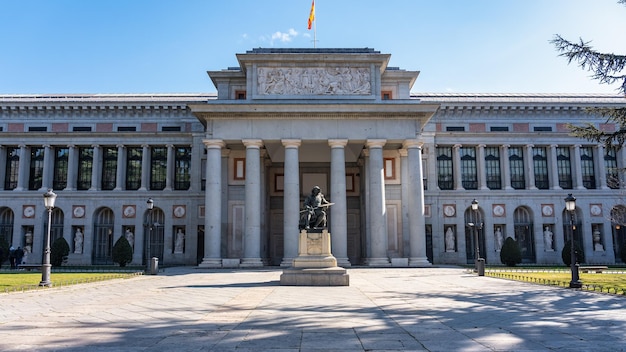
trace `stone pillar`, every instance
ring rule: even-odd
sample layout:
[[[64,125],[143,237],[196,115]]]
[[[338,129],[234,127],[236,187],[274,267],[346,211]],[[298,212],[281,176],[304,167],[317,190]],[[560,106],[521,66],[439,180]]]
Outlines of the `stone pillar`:
[[[150,172],[150,149],[149,145],[144,144],[142,147],[142,164],[141,179],[141,183],[139,191],[147,191],[148,187]]]
[[[404,145],[408,152],[407,156],[408,160],[409,206],[409,223],[410,251],[409,266],[415,267],[420,266],[430,266],[431,264],[428,260],[426,254],[425,220],[424,217],[424,196],[422,171],[422,143],[416,140],[405,140]]]
[[[75,145],[68,145],[68,163],[67,178],[67,182],[65,190],[68,191],[75,191],[77,183],[77,168],[78,160],[77,149]]]
[[[332,245],[331,248],[339,266],[346,267],[351,266],[347,253],[347,209],[346,186],[345,153],[345,148],[348,142],[348,139],[330,139],[328,142],[331,148],[331,187],[330,202],[336,203],[330,207],[330,229]]]
[[[13,191],[23,191],[27,188],[29,175],[30,157],[30,148],[23,144],[18,147],[20,148],[19,155],[18,179],[17,186]]]
[[[489,190],[486,183],[486,179],[485,156],[485,150],[486,144],[480,144],[476,147],[478,148],[477,153],[477,165],[478,181],[479,183],[478,188],[481,190]]]
[[[101,170],[100,166],[101,164],[101,146],[97,145],[92,145],[93,149],[92,170],[91,184],[90,191],[95,191],[100,190],[100,186]]]
[[[559,180],[557,160],[557,156],[556,149],[559,145],[553,144],[548,147],[549,150],[547,159],[548,163],[548,171],[549,175],[550,189],[557,190],[563,189],[559,186]]]
[[[387,140],[375,139],[377,140],[367,140],[366,144],[369,149],[369,168],[368,172],[370,189],[369,202],[369,206],[370,212],[368,217],[370,226],[371,236],[371,256],[367,261],[368,265],[373,266],[389,266],[389,260],[387,254],[387,224],[384,177],[383,147]]]
[[[245,188],[245,222],[244,245],[244,256],[241,263],[241,267],[257,267],[263,265],[260,256],[260,233],[261,196],[260,192],[261,190],[260,149],[263,144],[262,140],[254,139],[248,139],[242,141],[246,148],[246,165]]]
[[[300,216],[300,196],[299,173],[299,147],[302,141],[298,139],[286,139],[281,141],[285,149],[284,176],[284,196],[283,200],[284,204],[283,223],[283,227],[284,253],[281,266],[292,266],[293,259],[298,255],[298,228]]]
[[[117,160],[116,183],[116,187],[113,189],[117,191],[125,189],[125,183],[124,181],[126,173],[126,166],[125,162],[126,158],[125,153],[125,148],[123,144],[118,144],[117,147],[118,151]]]
[[[609,189],[607,182],[606,169],[604,160],[605,152],[604,146],[601,144],[597,144],[595,150],[595,154],[594,158],[595,162],[595,166],[599,180],[600,189]]]
[[[533,159],[533,149],[534,145],[528,143],[525,147],[526,154],[524,158],[525,163],[526,167],[526,173],[527,184],[526,188],[529,189],[536,190],[537,188],[535,182],[534,164]]]
[[[504,190],[512,190],[511,181],[510,165],[509,154],[509,145],[505,144],[505,145],[500,146],[500,151],[502,163],[501,164],[501,172],[504,182]]]
[[[572,147],[573,157],[570,157],[570,166],[573,172],[573,178],[574,176],[573,184],[573,188],[581,190],[586,189],[583,184],[582,173],[582,163],[580,150],[581,146],[580,144],[577,144]]]
[[[166,176],[166,182],[164,190],[169,191],[173,190],[172,189],[172,181],[174,174],[174,164],[175,160],[174,151],[174,147],[172,144],[168,144],[167,147],[167,153]]]
[[[202,262],[198,267],[221,267],[222,263],[221,255],[221,251],[222,195],[222,149],[225,145],[223,141],[218,139],[205,139],[203,142],[207,149],[206,172],[205,205],[205,223],[204,256]]]
[[[42,185],[39,191],[45,191],[48,189],[52,189],[52,183],[54,163],[54,151],[51,145],[44,145],[45,150],[44,151],[44,157],[42,177]]]
[[[6,175],[7,155],[7,150],[6,146],[2,145],[0,145],[0,169],[1,167],[4,171],[5,172],[0,172],[0,190],[5,190],[5,179]]]
[[[455,144],[453,147],[453,154],[452,156],[453,160],[453,164],[454,184],[455,182],[454,188],[457,190],[464,190],[462,183],[461,160],[460,156],[460,152],[461,144]]]

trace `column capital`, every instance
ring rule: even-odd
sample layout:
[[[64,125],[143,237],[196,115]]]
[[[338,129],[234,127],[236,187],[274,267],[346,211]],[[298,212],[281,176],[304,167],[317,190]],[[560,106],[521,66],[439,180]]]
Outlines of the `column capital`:
[[[202,141],[208,150],[209,149],[219,149],[224,147],[225,145],[224,141],[220,139],[203,139]]]
[[[486,144],[478,144],[478,147],[481,148],[485,148],[486,146]]]
[[[398,152],[401,157],[407,157],[408,155],[408,149],[406,149],[402,148],[404,149],[399,149]]]
[[[462,144],[455,144],[454,143],[453,148],[458,149],[462,147]]]
[[[526,144],[526,146],[525,144],[526,148],[533,148],[534,146],[534,144]]]
[[[342,148],[346,146],[348,142],[348,139],[330,139],[329,138],[328,143],[331,148]]]
[[[260,139],[243,139],[242,142],[246,148],[257,148],[257,149],[263,146],[263,141]]]
[[[422,141],[414,139],[410,139],[403,141],[403,148],[409,149],[410,148],[416,148],[421,149],[424,143]]]
[[[381,148],[386,144],[387,140],[385,139],[368,139],[366,142],[366,146],[371,149],[372,148]]]
[[[296,148],[300,146],[302,142],[300,139],[281,139],[281,141],[282,145],[286,148]]]
[[[125,145],[123,144],[118,144],[115,146],[119,149],[120,148],[125,148]]]

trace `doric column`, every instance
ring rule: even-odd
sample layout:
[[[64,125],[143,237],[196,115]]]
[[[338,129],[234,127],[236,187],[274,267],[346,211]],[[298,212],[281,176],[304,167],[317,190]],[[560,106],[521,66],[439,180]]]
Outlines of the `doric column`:
[[[68,191],[75,191],[77,183],[77,172],[78,158],[77,149],[75,145],[72,144],[68,145],[68,159],[67,178],[67,182],[65,190]]]
[[[174,152],[174,145],[168,143],[167,148],[167,153],[166,176],[166,182],[164,190],[169,191],[173,190],[172,189],[172,181],[174,174],[174,161],[175,163],[174,157],[175,159]]]
[[[116,183],[116,187],[113,189],[117,191],[125,189],[125,183],[124,181],[126,173],[126,166],[125,159],[126,161],[125,149],[124,145],[118,143],[117,148],[118,152],[117,157]]]
[[[477,167],[479,185],[479,189],[484,190],[488,190],[486,182],[485,156],[485,150],[486,144],[478,144]]]
[[[42,185],[39,191],[45,191],[52,188],[52,179],[54,163],[53,154],[53,150],[51,145],[44,145],[44,157],[42,179]]]
[[[206,168],[205,207],[205,223],[204,256],[200,267],[221,267],[222,263],[221,254],[221,237],[222,233],[221,229],[222,219],[222,149],[225,145],[223,141],[218,139],[205,139],[203,141],[207,150]]]
[[[551,189],[558,190],[562,189],[559,184],[559,179],[556,148],[559,146],[555,144],[549,146],[548,158],[549,180]]]
[[[595,153],[594,159],[595,163],[595,166],[599,180],[600,189],[609,189],[607,184],[607,180],[605,164],[604,160],[605,152],[604,146],[601,144],[599,144],[594,147]]]
[[[150,147],[146,144],[142,144],[142,163],[141,180],[141,184],[139,190],[144,191],[148,190],[148,186],[150,173]]]
[[[454,186],[456,190],[463,190],[464,188],[462,184],[461,162],[460,153],[461,144],[455,144],[453,147],[453,165],[454,181],[455,185]]]
[[[251,267],[262,266],[262,262],[260,256],[260,227],[261,223],[260,219],[261,209],[261,190],[260,177],[261,173],[260,166],[260,149],[263,144],[262,140],[254,139],[241,140],[246,148],[246,165],[245,188],[245,222],[244,245],[244,258],[242,258],[241,266],[246,267]]]
[[[424,213],[424,196],[422,171],[422,158],[421,154],[422,148],[422,142],[415,140],[405,140],[404,145],[408,152],[407,157],[408,161],[409,205],[408,209],[409,213],[409,228],[410,252],[409,265],[414,267],[419,266],[429,266],[432,264],[427,260],[426,249],[425,224]]]
[[[351,266],[347,253],[347,209],[346,186],[345,149],[348,139],[330,139],[328,142],[331,149],[331,185],[330,202],[336,203],[330,209],[331,250],[337,261],[338,265],[344,267]]]
[[[370,213],[368,217],[369,219],[371,234],[371,256],[367,261],[369,266],[385,266],[389,265],[389,260],[387,254],[387,220],[385,196],[383,150],[382,149],[387,140],[375,139],[377,140],[367,140],[366,144],[369,149],[369,171],[368,171],[370,190],[369,202]]]
[[[292,260],[298,256],[298,228],[300,216],[300,197],[299,174],[299,147],[302,141],[298,139],[286,139],[281,141],[285,149],[284,176],[284,198],[283,229],[284,253],[281,266],[292,266]]]
[[[23,144],[19,145],[20,151],[19,157],[18,178],[17,186],[13,191],[23,191],[27,188],[29,175],[30,155],[30,148]]]
[[[503,175],[504,185],[505,190],[512,190],[511,181],[510,165],[509,154],[509,145],[505,144],[500,146],[500,151],[502,163],[501,164],[501,174]]]
[[[534,145],[530,144],[525,145],[525,155],[524,159],[526,171],[525,174],[526,174],[527,184],[526,188],[534,190],[537,189],[535,182],[535,177],[533,157],[533,149]]]
[[[100,167],[101,163],[101,149],[102,149],[100,145],[92,145],[93,149],[92,171],[91,180],[91,185],[90,190],[95,191],[100,190],[100,180],[102,172]]]
[[[580,144],[575,144],[571,149],[573,153],[573,157],[570,157],[570,166],[574,174],[573,187],[575,189],[585,189],[583,184],[582,173],[582,163],[580,150],[581,146]]]

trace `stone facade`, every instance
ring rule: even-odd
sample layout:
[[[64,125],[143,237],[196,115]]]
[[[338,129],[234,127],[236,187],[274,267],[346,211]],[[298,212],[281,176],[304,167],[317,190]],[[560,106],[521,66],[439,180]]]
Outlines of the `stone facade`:
[[[267,265],[290,266],[298,251],[297,227],[302,200],[316,184],[333,204],[328,217],[333,253],[339,266],[420,266],[473,263],[477,233],[480,252],[489,264],[499,264],[499,245],[505,237],[517,238],[527,263],[561,264],[560,253],[571,228],[563,199],[571,192],[577,199],[575,238],[581,239],[588,263],[616,263],[616,254],[626,237],[623,227],[611,221],[611,214],[624,205],[622,183],[615,183],[615,168],[625,167],[626,153],[569,136],[566,124],[591,122],[609,131],[617,128],[586,112],[587,107],[626,106],[624,97],[603,95],[457,94],[409,93],[419,73],[386,66],[391,55],[367,49],[256,49],[237,55],[240,67],[208,72],[217,89],[217,94],[100,95],[0,95],[0,205],[0,236],[14,246],[29,247],[28,263],[40,262],[47,219],[42,194],[50,187],[59,195],[52,219],[52,238],[64,237],[72,249],[69,264],[110,264],[110,249],[120,235],[132,239],[134,264],[146,264],[147,257],[158,256],[162,265],[198,265],[202,267],[253,267]],[[476,199],[480,208],[474,213],[469,205]],[[154,200],[154,210],[147,209],[148,197]],[[75,241],[80,230],[83,242]]]

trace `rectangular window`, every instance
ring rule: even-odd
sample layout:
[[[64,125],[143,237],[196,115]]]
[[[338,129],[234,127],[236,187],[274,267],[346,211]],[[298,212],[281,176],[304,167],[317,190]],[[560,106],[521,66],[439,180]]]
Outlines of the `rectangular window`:
[[[563,189],[572,189],[572,177],[571,166],[570,151],[569,147],[556,147],[557,157],[557,170],[558,174],[559,186]]]
[[[91,186],[92,173],[93,163],[93,147],[79,147],[78,170],[77,190],[88,190]]]
[[[447,126],[446,129],[446,131],[451,132],[465,131],[465,127],[461,126]]]
[[[593,152],[593,147],[580,147],[581,160],[581,164],[582,178],[583,186],[588,189],[595,189],[596,187]]]
[[[120,132],[132,132],[136,131],[136,127],[134,126],[120,126],[116,129]]]
[[[245,180],[245,166],[246,162],[245,158],[234,158],[233,163],[234,161],[234,180]]]
[[[142,158],[142,147],[127,147],[126,176],[126,190],[137,190],[140,188],[141,184]]]
[[[54,174],[53,177],[53,189],[59,190],[63,189],[67,187],[68,164],[69,154],[69,148],[55,148]]]
[[[474,147],[461,147],[460,150],[461,167],[461,171],[462,185],[464,189],[478,189],[476,158],[476,151]]]
[[[485,166],[487,187],[492,190],[497,189],[502,189],[501,180],[500,154],[498,147],[485,147]]]
[[[73,128],[73,132],[91,132],[92,130],[92,128],[90,127],[76,126],[74,127]]]
[[[604,166],[606,170],[606,178],[607,186],[612,189],[618,189],[620,185],[618,174],[617,161],[617,149],[614,147],[610,147],[605,150],[604,161]]]
[[[391,100],[392,98],[392,92],[390,91],[381,91],[381,99],[384,100]]]
[[[101,190],[112,190],[116,187],[117,177],[117,167],[118,151],[117,147],[111,147],[103,147],[103,162],[101,184]]]
[[[490,129],[490,131],[495,132],[505,132],[509,131],[509,127],[505,126],[491,126]]]
[[[546,147],[533,147],[533,164],[535,180],[535,186],[539,189],[549,189],[548,169]]]
[[[30,173],[29,178],[29,190],[39,190],[42,186],[42,182],[44,166],[44,161],[45,149],[42,147],[31,147]]]
[[[175,159],[174,182],[174,190],[188,190],[190,187],[191,161],[191,147],[182,147],[180,146],[175,148]]]
[[[28,131],[31,132],[45,132],[47,131],[47,127],[43,126],[30,126],[29,128],[28,126]]]
[[[509,147],[509,165],[511,181],[511,187],[514,189],[525,189],[525,181],[524,164],[523,147]]]
[[[161,130],[164,132],[179,132],[181,131],[181,127],[179,126],[163,126]]]
[[[533,126],[533,131],[538,132],[550,132],[552,131],[552,127],[546,126],[535,126],[534,128]]]
[[[438,187],[442,190],[452,190],[454,187],[453,168],[452,147],[437,147],[437,165],[438,183]]]
[[[246,91],[244,90],[236,90],[235,93],[235,99],[238,100],[245,100],[246,98]]]
[[[20,149],[16,147],[7,147],[7,157],[5,169],[5,179],[4,190],[12,190],[17,188],[18,183],[19,171],[20,153]]]
[[[167,147],[160,146],[158,147],[152,147],[151,150],[150,168],[151,172],[150,177],[150,190],[162,190],[165,188],[167,172]]]
[[[384,179],[387,180],[393,180],[396,178],[395,171],[395,158],[384,158],[384,162],[383,166],[384,172]]]

